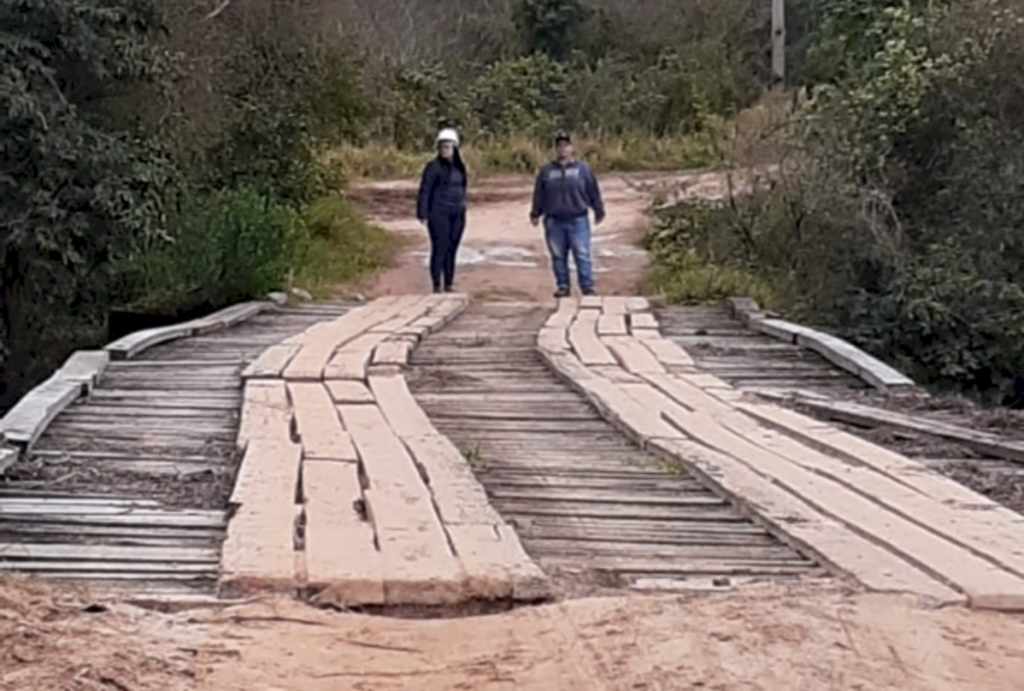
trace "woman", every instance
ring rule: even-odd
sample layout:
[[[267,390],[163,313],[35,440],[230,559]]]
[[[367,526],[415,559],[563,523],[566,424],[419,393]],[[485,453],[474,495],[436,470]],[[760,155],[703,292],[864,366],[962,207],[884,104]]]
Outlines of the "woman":
[[[457,252],[465,227],[466,217],[467,171],[460,154],[458,134],[454,129],[443,129],[437,136],[438,156],[426,166],[422,175],[417,207],[417,219],[426,224],[431,242],[430,273],[434,292],[452,292]]]

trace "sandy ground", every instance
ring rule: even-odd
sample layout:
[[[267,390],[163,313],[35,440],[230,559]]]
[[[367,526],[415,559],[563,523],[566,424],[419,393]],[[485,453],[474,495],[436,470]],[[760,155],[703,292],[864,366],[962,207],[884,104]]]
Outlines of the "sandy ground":
[[[533,181],[527,177],[498,177],[471,184],[466,231],[458,257],[455,289],[482,298],[553,302],[554,281],[541,228],[530,225],[528,218]],[[600,178],[607,214],[605,222],[593,228],[592,249],[597,290],[603,295],[634,294],[646,263],[646,253],[637,245],[649,221],[647,212],[654,194],[660,191],[709,198],[721,198],[726,188],[721,174],[695,173],[672,176],[629,175],[605,175]],[[430,291],[427,267],[429,244],[425,229],[415,219],[416,180],[365,183],[354,187],[352,194],[375,222],[402,238],[403,245],[393,266],[358,287],[358,291],[370,296]],[[576,288],[576,276],[573,268],[573,284]]]
[[[960,609],[928,609],[902,596],[858,594],[814,586],[756,586],[732,594],[636,596],[578,600],[486,617],[417,621],[323,612],[286,599],[167,615],[116,604],[101,612],[82,611],[89,599],[36,586],[0,585],[0,689],[73,689],[257,691],[513,690],[533,691],[722,690],[818,691],[846,689],[868,691],[1020,690],[1024,673],[1024,619]]]

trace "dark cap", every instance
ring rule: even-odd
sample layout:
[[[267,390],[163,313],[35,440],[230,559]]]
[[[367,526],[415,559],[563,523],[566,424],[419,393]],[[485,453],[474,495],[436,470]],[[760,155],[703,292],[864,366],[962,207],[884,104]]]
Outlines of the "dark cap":
[[[572,143],[572,139],[569,133],[564,131],[561,131],[556,134],[555,139],[555,144],[562,143],[560,142]]]

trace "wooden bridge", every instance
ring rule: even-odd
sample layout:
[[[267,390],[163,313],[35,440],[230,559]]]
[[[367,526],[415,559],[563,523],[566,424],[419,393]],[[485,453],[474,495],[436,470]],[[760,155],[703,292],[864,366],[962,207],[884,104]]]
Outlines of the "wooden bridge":
[[[531,303],[471,303],[462,296],[383,297],[369,304],[241,305],[190,323],[132,334],[100,351],[81,352],[3,417],[0,456],[0,569],[109,587],[132,599],[206,600],[274,589],[293,593],[321,604],[369,608],[510,604],[620,589],[727,589],[749,581],[841,578],[863,588],[914,593],[938,602],[1002,609],[1024,609],[1024,555],[1018,547],[1022,516],[938,471],[970,463],[1020,488],[1024,444],[934,415],[892,412],[892,401],[929,401],[907,378],[837,338],[765,315],[747,299],[717,307],[652,308],[642,297],[563,299],[553,311]],[[912,458],[905,442],[922,437],[946,444],[942,458]],[[893,432],[895,442],[873,443],[879,427]]]

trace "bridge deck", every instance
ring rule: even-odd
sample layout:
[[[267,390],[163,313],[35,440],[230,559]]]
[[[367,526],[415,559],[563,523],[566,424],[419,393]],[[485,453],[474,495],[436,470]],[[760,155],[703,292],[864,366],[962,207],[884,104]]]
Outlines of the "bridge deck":
[[[235,446],[241,405],[241,371],[266,348],[320,321],[344,313],[347,308],[338,304],[269,311],[222,332],[174,341],[145,350],[135,359],[110,363],[90,396],[71,405],[49,426],[28,457],[9,468],[0,492],[0,570],[106,583],[135,582],[155,591],[214,593],[227,520],[228,501],[240,457]]]
[[[868,398],[862,381],[796,346],[751,333],[715,308],[671,308],[652,314],[642,298],[562,300],[556,313],[518,303],[477,304],[449,323],[467,305],[461,296],[395,296],[361,307],[322,305],[265,312],[231,328],[150,348],[131,360],[110,363],[91,396],[65,409],[0,484],[0,570],[126,586],[139,594],[212,596],[254,588],[281,588],[340,606],[451,605],[479,599],[508,602],[548,598],[552,580],[564,595],[627,587],[721,587],[750,579],[803,577],[828,571],[853,576],[868,588],[907,590],[945,601],[1008,609],[1024,607],[1024,563],[1011,538],[1024,519],[905,457],[762,399],[786,391],[812,397],[801,404],[835,420],[879,422],[878,414],[833,399]],[[1011,461],[1024,460],[1024,444],[889,414],[886,422],[951,438]]]

